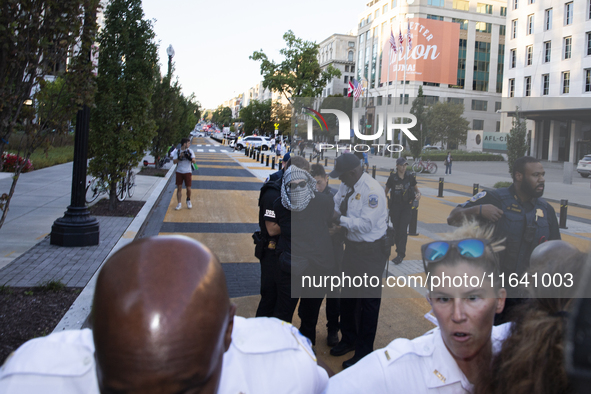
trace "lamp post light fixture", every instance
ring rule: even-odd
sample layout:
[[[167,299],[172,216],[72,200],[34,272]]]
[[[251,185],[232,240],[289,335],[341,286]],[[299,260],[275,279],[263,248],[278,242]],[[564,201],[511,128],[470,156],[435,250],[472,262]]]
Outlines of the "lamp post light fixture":
[[[168,75],[170,76],[171,71],[172,59],[175,55],[175,52],[171,44],[166,50],[166,52],[168,56]]]

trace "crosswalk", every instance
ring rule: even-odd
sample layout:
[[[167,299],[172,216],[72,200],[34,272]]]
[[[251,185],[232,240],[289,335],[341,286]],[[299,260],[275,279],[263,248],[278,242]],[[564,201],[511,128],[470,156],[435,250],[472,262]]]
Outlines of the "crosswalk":
[[[207,151],[207,152],[214,153],[227,152],[231,152],[232,150],[231,148],[223,147],[219,147],[216,149],[194,149],[195,152],[199,153],[203,153]]]

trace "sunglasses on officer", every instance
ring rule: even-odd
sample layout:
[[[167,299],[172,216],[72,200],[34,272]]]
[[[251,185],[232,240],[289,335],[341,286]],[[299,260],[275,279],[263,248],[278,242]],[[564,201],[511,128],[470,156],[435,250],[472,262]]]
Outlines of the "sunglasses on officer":
[[[427,272],[427,265],[439,262],[445,259],[449,252],[452,248],[456,249],[460,256],[469,259],[477,259],[483,256],[486,247],[490,245],[489,240],[479,239],[462,239],[464,240],[446,241],[435,241],[421,246],[422,256],[424,268]]]

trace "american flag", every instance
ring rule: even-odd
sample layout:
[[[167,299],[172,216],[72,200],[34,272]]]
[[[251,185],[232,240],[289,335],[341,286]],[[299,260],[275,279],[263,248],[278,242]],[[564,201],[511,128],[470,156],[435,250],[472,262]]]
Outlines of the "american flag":
[[[407,37],[408,47],[409,53],[411,49],[412,51],[412,35],[410,31],[410,23],[408,20],[407,31]]]
[[[403,37],[401,31],[400,24],[399,26],[399,40],[401,48],[402,50],[403,42]]]
[[[393,33],[392,29],[391,29],[390,44],[391,48],[394,53],[397,53],[396,39],[395,38],[393,35]]]
[[[363,86],[357,80],[353,79],[353,83],[354,89],[353,93],[354,93],[355,100],[356,102],[361,95],[362,95],[363,91]]]

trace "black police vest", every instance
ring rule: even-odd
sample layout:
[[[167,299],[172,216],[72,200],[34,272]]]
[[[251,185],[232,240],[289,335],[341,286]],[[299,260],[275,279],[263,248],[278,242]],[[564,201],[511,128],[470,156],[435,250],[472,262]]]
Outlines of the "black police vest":
[[[413,201],[415,197],[414,190],[411,189],[411,175],[405,174],[404,178],[401,181],[398,176],[398,180],[395,181],[390,194],[391,198],[391,202],[397,204],[404,203],[409,205]],[[398,188],[396,187],[402,184],[402,188]]]
[[[496,225],[495,230],[496,237],[501,238],[506,237],[505,248],[501,255],[501,270],[508,274],[515,272],[521,275],[529,268],[529,262],[531,254],[534,248],[540,244],[549,240],[550,234],[550,230],[548,218],[548,204],[544,199],[537,198],[534,208],[527,212],[525,210],[508,188],[503,188],[496,191],[500,198],[503,212],[503,216]]]

